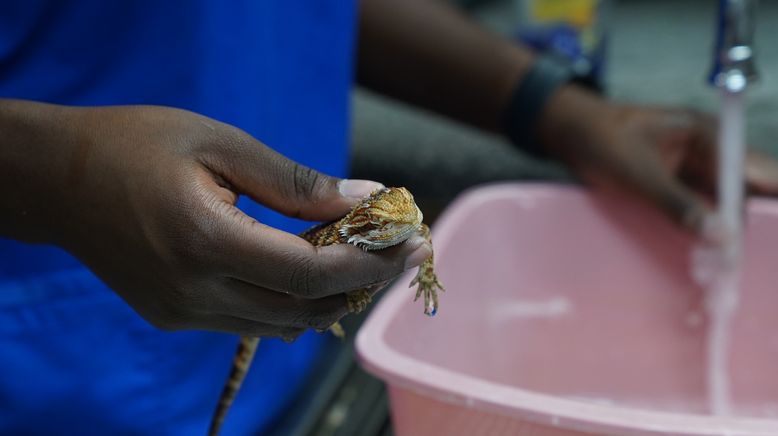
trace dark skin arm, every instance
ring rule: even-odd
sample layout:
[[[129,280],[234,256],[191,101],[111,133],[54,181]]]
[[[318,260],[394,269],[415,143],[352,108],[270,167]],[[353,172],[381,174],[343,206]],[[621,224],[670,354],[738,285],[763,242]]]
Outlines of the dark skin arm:
[[[357,75],[359,83],[382,93],[432,110],[458,120],[487,130],[498,131],[500,116],[517,82],[531,64],[533,57],[529,52],[502,38],[483,29],[458,10],[436,1],[422,0],[361,0],[360,11]]]
[[[258,223],[234,207],[240,193],[284,214],[310,220],[329,221],[344,216],[353,205],[380,185],[371,181],[343,181],[295,164],[237,128],[190,112],[162,107],[141,106],[78,108],[0,99],[0,231],[0,235],[30,242],[56,244],[75,255],[150,322],[165,329],[207,329],[256,336],[280,336],[291,339],[310,327],[325,329],[348,312],[343,292],[386,280],[420,263],[432,253],[421,236],[378,254],[365,252],[349,244],[315,248],[301,238]]]
[[[678,223],[693,231],[700,232],[711,209],[705,195],[710,193],[714,185],[716,122],[710,116],[688,109],[639,106],[613,103],[576,86],[566,85],[552,95],[541,112],[535,133],[550,156],[564,162],[582,181],[600,189],[626,191],[653,203]],[[490,131],[499,132],[504,109],[514,90],[533,61],[533,56],[528,50],[487,31],[449,4],[436,0],[361,0],[357,76],[360,83],[376,91],[432,110],[465,123]],[[752,191],[768,194],[778,194],[778,164],[752,151],[747,158],[746,179]]]

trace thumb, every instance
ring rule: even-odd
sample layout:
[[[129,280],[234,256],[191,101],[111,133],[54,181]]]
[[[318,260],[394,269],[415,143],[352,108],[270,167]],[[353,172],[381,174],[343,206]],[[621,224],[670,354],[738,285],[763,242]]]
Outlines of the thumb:
[[[238,140],[221,155],[217,164],[212,166],[215,171],[241,193],[247,195],[256,201],[285,215],[308,220],[330,220],[339,218],[346,214],[354,204],[374,191],[383,187],[381,183],[365,180],[341,179],[324,174],[289,159],[249,136],[244,134],[239,142]]]

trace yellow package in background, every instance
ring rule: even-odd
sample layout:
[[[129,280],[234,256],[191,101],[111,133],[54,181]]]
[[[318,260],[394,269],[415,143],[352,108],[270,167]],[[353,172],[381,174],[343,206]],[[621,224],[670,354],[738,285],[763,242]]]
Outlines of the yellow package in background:
[[[585,49],[590,50],[598,43],[595,31],[597,16],[598,0],[530,0],[529,11],[534,23],[564,22],[577,29],[580,33],[580,40],[582,45]]]
[[[532,16],[534,22],[566,22],[579,29],[590,27],[595,23],[596,16],[597,0],[533,0],[530,9]]]

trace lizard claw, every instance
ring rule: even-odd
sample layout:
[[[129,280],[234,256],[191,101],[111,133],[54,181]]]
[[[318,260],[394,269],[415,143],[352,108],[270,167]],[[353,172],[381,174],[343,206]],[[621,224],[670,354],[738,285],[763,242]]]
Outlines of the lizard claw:
[[[333,335],[342,340],[346,339],[345,338],[345,332],[343,328],[339,322],[336,322],[330,326],[329,329],[332,333]]]
[[[433,270],[432,259],[430,258],[420,266],[416,276],[411,282],[410,287],[418,284],[418,286],[414,300],[415,302],[420,296],[424,295],[424,313],[431,317],[436,315],[439,305],[437,291],[444,291],[443,287]]]

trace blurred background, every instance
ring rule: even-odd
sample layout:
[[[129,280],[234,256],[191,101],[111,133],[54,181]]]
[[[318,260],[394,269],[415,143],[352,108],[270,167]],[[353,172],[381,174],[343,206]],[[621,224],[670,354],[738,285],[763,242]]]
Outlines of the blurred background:
[[[517,150],[505,140],[357,88],[353,94],[352,177],[378,180],[388,185],[408,187],[415,195],[428,223],[458,194],[474,185],[507,180],[572,182],[572,178],[560,166],[530,158]],[[716,113],[719,95],[706,81],[712,65],[717,2],[713,0],[607,0],[598,31],[605,35],[600,83],[605,94],[618,101],[692,107]],[[363,318],[362,314],[346,318],[344,323],[349,333],[345,346],[334,346],[310,386],[306,401],[276,427],[276,435],[392,435],[385,389],[381,383],[360,369],[354,361],[353,344],[354,333]],[[761,78],[748,95],[748,137],[751,145],[778,157],[778,122],[778,85],[773,78],[778,71],[778,39],[772,25],[778,21],[778,1],[762,0],[759,6],[756,29],[756,59]],[[518,0],[451,0],[491,28],[514,39],[522,22]]]
[[[362,90],[357,90],[353,97],[352,177],[375,179],[390,185],[409,187],[429,219],[460,192],[473,185],[502,180],[570,180],[564,171],[557,166],[528,158],[504,140]],[[605,94],[619,101],[688,106],[715,112],[718,95],[706,82],[712,64],[717,0],[615,0],[606,2],[602,26],[606,37],[602,80]],[[778,122],[778,85],[774,79],[778,69],[778,38],[772,25],[778,21],[778,1],[764,0],[759,3],[756,30],[756,61],[761,77],[748,96],[748,136],[751,145],[778,156]],[[489,27],[509,37],[515,37],[519,26],[520,8],[517,0],[460,0],[455,2]]]

